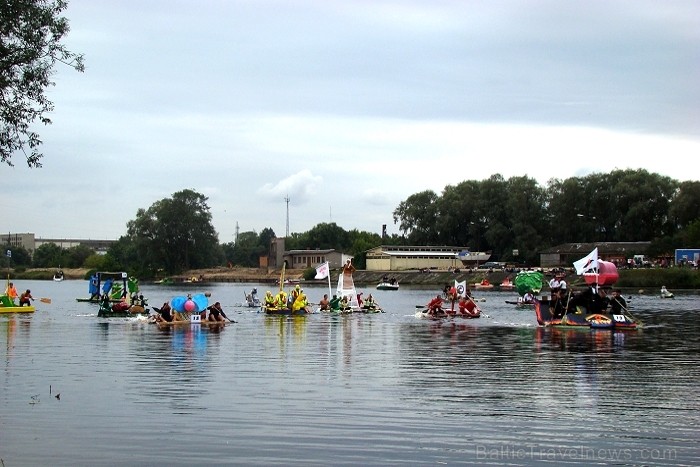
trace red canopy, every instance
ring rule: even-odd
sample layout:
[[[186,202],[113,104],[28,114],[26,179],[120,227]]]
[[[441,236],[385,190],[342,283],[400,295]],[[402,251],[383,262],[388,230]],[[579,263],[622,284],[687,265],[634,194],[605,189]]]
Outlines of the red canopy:
[[[598,268],[599,272],[597,275],[593,273],[587,273],[583,274],[585,280],[588,285],[592,285],[596,284],[596,278],[597,280],[597,284],[601,286],[611,286],[615,284],[619,278],[619,275],[616,267],[614,263],[601,260],[598,260]]]

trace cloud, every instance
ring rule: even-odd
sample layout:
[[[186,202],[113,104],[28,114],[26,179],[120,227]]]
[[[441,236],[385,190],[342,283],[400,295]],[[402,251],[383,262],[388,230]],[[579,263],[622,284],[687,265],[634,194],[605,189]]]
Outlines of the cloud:
[[[257,192],[265,198],[272,201],[278,201],[280,198],[289,197],[291,202],[297,205],[303,205],[310,201],[318,193],[318,187],[323,183],[323,177],[314,175],[309,169],[304,169],[283,179],[275,183],[265,183]]]

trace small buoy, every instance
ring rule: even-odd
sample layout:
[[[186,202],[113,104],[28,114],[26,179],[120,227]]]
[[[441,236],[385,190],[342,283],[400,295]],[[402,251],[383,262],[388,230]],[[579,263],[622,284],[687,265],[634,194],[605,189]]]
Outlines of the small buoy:
[[[211,295],[211,293],[209,292],[205,292],[205,294],[203,294],[207,297],[210,297]]]

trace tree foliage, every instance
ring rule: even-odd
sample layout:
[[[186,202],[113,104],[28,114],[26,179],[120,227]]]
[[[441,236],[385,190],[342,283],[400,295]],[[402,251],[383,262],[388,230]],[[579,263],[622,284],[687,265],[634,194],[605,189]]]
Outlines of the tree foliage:
[[[207,202],[208,198],[192,190],[184,190],[173,194],[172,198],[167,198],[156,202],[147,209],[139,209],[135,219],[127,223],[127,238],[124,242],[121,256],[131,263],[134,255],[140,261],[144,270],[162,269],[169,274],[178,273],[190,268],[205,268],[220,264],[223,256],[219,247],[217,234],[212,224],[212,217]]]
[[[608,174],[597,173],[563,180],[552,179],[542,188],[530,177],[516,177],[506,180],[498,173],[483,181],[467,180],[453,186],[447,185],[440,196],[431,191],[423,191],[410,196],[394,210],[394,218],[408,243],[419,245],[448,245],[468,247],[473,250],[491,251],[495,259],[536,264],[540,251],[554,245],[573,242],[621,242],[654,241],[654,248],[669,250],[693,234],[692,224],[700,217],[700,182],[678,182],[670,178],[640,170],[614,170]]]
[[[38,149],[41,143],[39,135],[30,126],[37,120],[44,124],[51,124],[47,114],[53,110],[53,104],[44,93],[47,88],[55,84],[52,79],[55,63],[60,62],[79,71],[84,71],[83,56],[71,52],[60,42],[70,29],[66,17],[59,16],[68,5],[64,0],[4,0],[0,9],[0,161],[13,167],[12,156],[17,151],[23,151],[29,167],[41,167],[40,161],[43,156]]]
[[[11,251],[11,257],[5,257],[5,261],[0,264],[4,265],[23,266],[30,266],[32,263],[32,258],[29,252],[22,246],[13,246],[8,243],[4,245],[2,251],[2,255],[5,256],[7,251]]]
[[[66,254],[64,249],[53,243],[45,243],[36,248],[33,257],[32,265],[37,268],[56,267],[61,264],[65,264]]]

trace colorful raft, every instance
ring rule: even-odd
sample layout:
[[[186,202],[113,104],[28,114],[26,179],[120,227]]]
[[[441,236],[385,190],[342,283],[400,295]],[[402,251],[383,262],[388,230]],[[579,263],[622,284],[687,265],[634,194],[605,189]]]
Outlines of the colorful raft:
[[[548,302],[535,300],[535,311],[538,324],[545,326],[570,327],[584,327],[600,329],[636,329],[640,323],[627,314],[616,314],[607,312],[597,313],[589,313],[584,307],[579,307],[574,311],[570,311],[562,317],[554,317]]]

